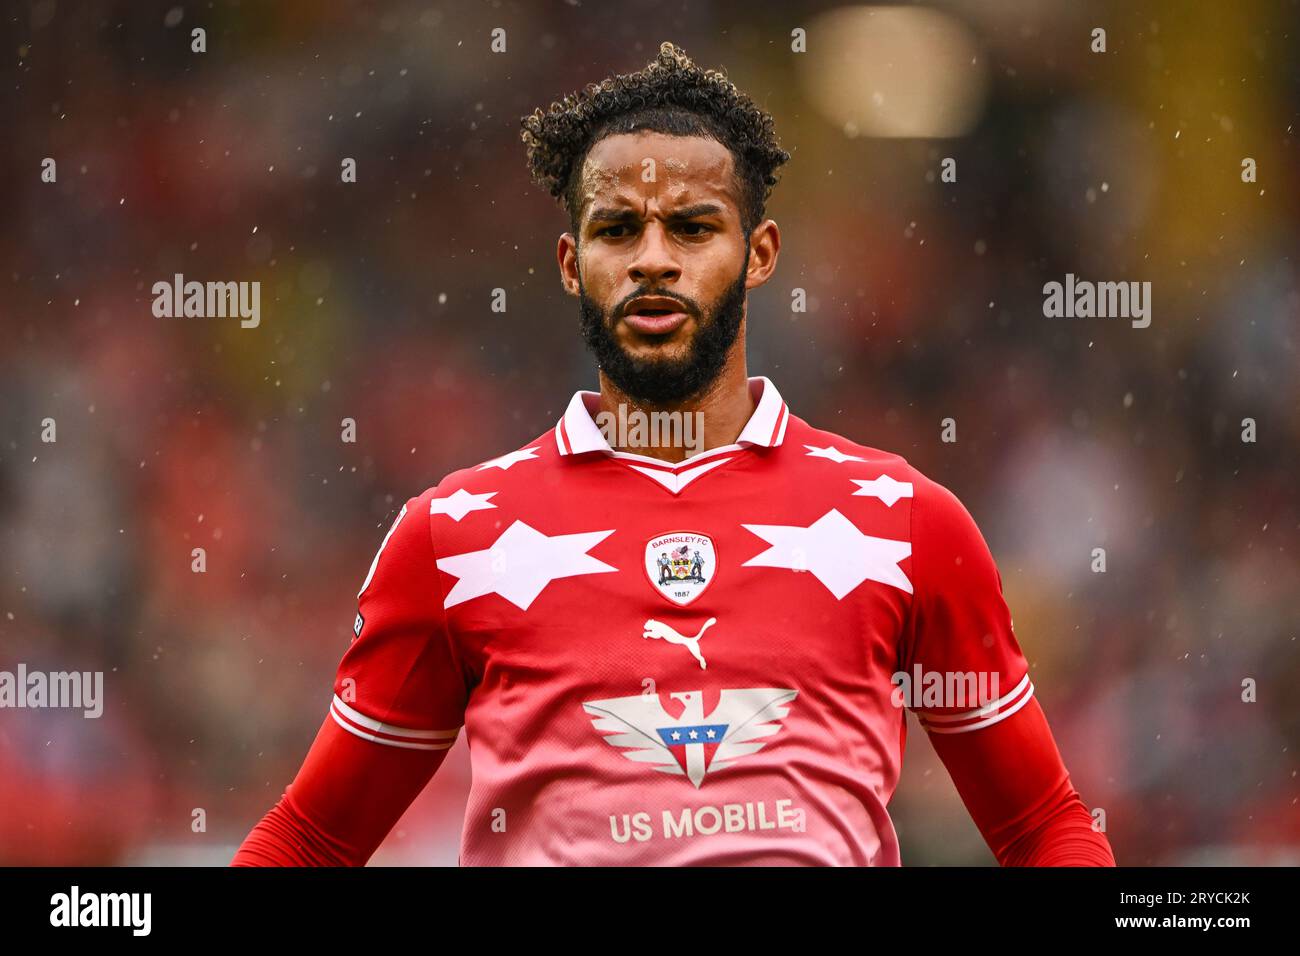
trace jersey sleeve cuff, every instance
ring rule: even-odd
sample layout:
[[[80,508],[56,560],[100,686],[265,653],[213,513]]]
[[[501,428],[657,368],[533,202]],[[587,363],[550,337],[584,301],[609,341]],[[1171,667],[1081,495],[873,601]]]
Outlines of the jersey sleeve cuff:
[[[939,714],[915,711],[920,723],[930,733],[952,734],[973,731],[994,725],[1011,716],[1027,704],[1033,695],[1034,687],[1027,673],[1012,691],[982,707],[957,714]]]
[[[335,695],[330,708],[330,715],[343,729],[365,740],[394,747],[423,750],[446,750],[453,746],[458,735],[460,727],[446,730],[426,730],[405,728],[383,722],[364,715]]]

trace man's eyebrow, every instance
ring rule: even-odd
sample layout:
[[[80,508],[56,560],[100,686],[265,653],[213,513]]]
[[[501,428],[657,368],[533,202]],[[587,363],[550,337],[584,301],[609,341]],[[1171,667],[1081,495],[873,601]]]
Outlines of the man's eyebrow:
[[[639,214],[631,207],[599,207],[591,211],[588,223],[605,222],[630,222],[639,220]],[[671,221],[677,222],[704,216],[722,214],[725,208],[715,203],[703,202],[676,210],[668,214],[666,218]]]

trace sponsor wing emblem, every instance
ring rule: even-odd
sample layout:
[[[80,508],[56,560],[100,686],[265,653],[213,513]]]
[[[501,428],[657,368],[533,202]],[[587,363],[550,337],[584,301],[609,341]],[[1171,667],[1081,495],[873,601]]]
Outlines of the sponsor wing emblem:
[[[595,729],[605,734],[604,741],[621,749],[627,759],[651,765],[651,769],[670,774],[685,775],[697,789],[707,774],[727,768],[740,758],[758,752],[779,729],[798,691],[778,688],[749,688],[722,690],[718,704],[708,716],[703,714],[703,691],[677,692],[668,696],[685,704],[680,718],[670,717],[656,694],[584,702],[583,707],[592,718]]]

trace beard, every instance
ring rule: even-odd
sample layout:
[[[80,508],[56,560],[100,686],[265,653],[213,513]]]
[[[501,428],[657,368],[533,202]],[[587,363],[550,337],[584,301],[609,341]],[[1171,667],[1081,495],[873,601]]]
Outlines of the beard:
[[[696,331],[685,355],[675,358],[643,358],[630,355],[620,344],[613,330],[614,321],[586,292],[579,275],[580,331],[585,344],[597,360],[600,369],[616,387],[633,399],[653,405],[681,402],[699,395],[717,379],[737,338],[744,315],[745,297],[745,277],[748,261],[748,249],[740,274],[714,304],[707,315],[702,315],[696,304],[664,290],[639,290],[627,299],[660,294],[677,298],[697,319]]]

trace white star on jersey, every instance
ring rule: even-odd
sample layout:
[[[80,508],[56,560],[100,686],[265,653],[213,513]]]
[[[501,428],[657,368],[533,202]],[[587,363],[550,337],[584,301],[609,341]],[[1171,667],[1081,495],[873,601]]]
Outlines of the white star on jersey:
[[[468,493],[465,489],[461,488],[449,496],[432,498],[430,504],[430,515],[440,514],[446,515],[458,522],[468,513],[480,510],[493,509],[498,506],[488,501],[498,492],[490,492],[479,494]]]
[[[585,553],[612,533],[614,529],[582,533],[547,536],[517,519],[489,548],[438,559],[437,567],[459,579],[447,595],[443,606],[449,608],[476,597],[496,593],[525,611],[551,580],[580,575],[618,571]]]
[[[911,498],[913,494],[913,486],[911,482],[900,482],[887,475],[882,475],[875,479],[864,480],[858,479],[850,479],[856,484],[860,486],[858,490],[853,492],[853,496],[878,497],[886,506],[891,507],[901,498]]]
[[[804,447],[810,450],[806,453],[808,457],[820,457],[829,459],[837,463],[843,463],[847,461],[855,461],[862,462],[867,460],[859,456],[846,454],[841,452],[833,446],[829,446],[822,448],[810,445]]]
[[[909,542],[866,535],[836,509],[832,509],[808,527],[747,524],[741,525],[773,546],[745,562],[743,566],[759,566],[809,571],[839,600],[867,579],[897,587],[909,593],[913,592],[912,584],[898,564],[912,553]]]
[[[477,470],[484,470],[494,467],[506,470],[516,463],[537,457],[536,453],[539,446],[531,446],[531,447],[518,450],[491,460],[480,465]]]

